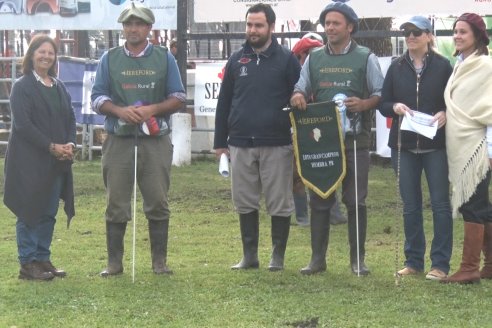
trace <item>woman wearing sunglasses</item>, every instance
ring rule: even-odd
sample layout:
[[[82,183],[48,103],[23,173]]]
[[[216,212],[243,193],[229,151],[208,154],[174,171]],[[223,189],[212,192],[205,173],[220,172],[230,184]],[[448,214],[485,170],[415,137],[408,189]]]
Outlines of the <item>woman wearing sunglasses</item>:
[[[400,57],[394,60],[388,69],[383,86],[380,110],[381,114],[392,119],[388,145],[391,149],[391,157],[394,170],[399,174],[399,189],[403,204],[403,212],[405,239],[404,251],[405,255],[405,267],[397,272],[399,276],[417,275],[425,270],[426,241],[424,232],[421,176],[424,171],[428,186],[433,217],[433,238],[430,253],[431,267],[425,278],[432,280],[440,280],[447,277],[452,250],[453,226],[449,196],[448,169],[445,142],[446,106],[443,96],[447,81],[452,72],[452,68],[448,60],[434,51],[434,39],[431,22],[425,17],[415,16],[401,25],[408,50]],[[411,117],[417,111],[431,116],[431,125],[437,123],[438,129],[433,139],[414,132],[399,129],[404,116]]]
[[[454,274],[441,282],[452,283],[476,283],[483,279],[492,279],[492,207],[489,200],[490,166],[492,159],[492,60],[488,55],[489,39],[483,19],[478,15],[471,13],[465,13],[456,20],[453,27],[457,62],[445,92],[445,100],[448,107],[449,122],[446,127],[446,140],[448,148],[449,177],[452,185],[452,200],[453,216],[461,213],[464,219],[464,235],[462,259],[460,269]],[[484,266],[480,272],[480,257],[482,250],[484,254]]]

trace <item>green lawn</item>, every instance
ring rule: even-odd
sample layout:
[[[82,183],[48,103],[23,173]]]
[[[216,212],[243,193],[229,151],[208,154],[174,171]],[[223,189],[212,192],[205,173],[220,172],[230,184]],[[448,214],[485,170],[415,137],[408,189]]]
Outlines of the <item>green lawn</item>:
[[[219,176],[216,162],[200,160],[187,167],[173,168],[170,201],[172,211],[168,263],[175,272],[174,276],[157,276],[152,273],[146,223],[139,204],[137,219],[137,254],[135,283],[132,283],[131,269],[132,225],[126,236],[125,272],[122,276],[104,279],[97,275],[105,266],[106,256],[104,221],[105,197],[99,162],[79,162],[74,165],[76,192],[76,215],[69,230],[65,229],[65,216],[59,215],[52,248],[54,264],[66,270],[69,277],[48,282],[31,282],[18,280],[18,267],[15,237],[15,218],[4,206],[0,207],[0,251],[2,262],[0,269],[0,327],[466,327],[492,327],[492,281],[483,281],[480,285],[466,286],[443,285],[425,280],[424,276],[403,279],[398,287],[392,274],[403,264],[402,244],[401,205],[398,200],[393,171],[386,166],[371,166],[368,203],[369,223],[366,261],[372,272],[371,276],[358,278],[349,269],[346,225],[332,227],[328,256],[328,272],[308,277],[299,275],[299,269],[307,264],[310,258],[309,229],[293,226],[286,255],[286,271],[273,273],[267,270],[270,253],[270,222],[262,209],[260,232],[260,269],[243,272],[231,271],[229,267],[241,259],[241,244],[237,219],[230,198],[230,181]],[[462,244],[462,220],[456,220],[452,271],[459,266]],[[429,247],[432,227],[428,196],[424,208]]]

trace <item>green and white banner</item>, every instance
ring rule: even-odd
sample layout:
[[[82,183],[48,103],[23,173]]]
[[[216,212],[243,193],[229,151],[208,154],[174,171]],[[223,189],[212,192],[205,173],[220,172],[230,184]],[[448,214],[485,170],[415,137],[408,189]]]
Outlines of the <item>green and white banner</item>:
[[[299,175],[306,186],[311,189],[322,198],[326,198],[339,187],[346,173],[346,165],[344,143],[340,121],[340,115],[334,101],[308,104],[307,109],[304,111],[293,109],[290,115],[293,131],[293,142],[296,162]]]

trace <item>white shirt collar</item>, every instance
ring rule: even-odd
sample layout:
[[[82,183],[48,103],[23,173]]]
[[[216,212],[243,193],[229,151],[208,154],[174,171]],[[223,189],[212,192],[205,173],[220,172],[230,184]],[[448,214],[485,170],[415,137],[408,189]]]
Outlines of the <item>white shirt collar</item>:
[[[346,47],[343,49],[342,54],[342,55],[347,54],[350,48],[352,40],[350,40]],[[328,48],[331,54],[333,54],[334,53],[329,43],[328,44],[327,42]]]
[[[57,84],[56,79],[52,78],[54,77],[49,76],[52,81],[53,84],[51,86],[46,84],[41,77],[37,74],[35,70],[33,69],[32,71],[34,76],[38,82],[42,83],[43,85],[47,87],[51,87]]]
[[[125,43],[124,48],[125,54],[131,57],[140,57],[144,56],[144,55],[146,51],[150,46],[150,43],[147,39],[147,44],[145,48],[138,54],[131,53],[127,48]]]

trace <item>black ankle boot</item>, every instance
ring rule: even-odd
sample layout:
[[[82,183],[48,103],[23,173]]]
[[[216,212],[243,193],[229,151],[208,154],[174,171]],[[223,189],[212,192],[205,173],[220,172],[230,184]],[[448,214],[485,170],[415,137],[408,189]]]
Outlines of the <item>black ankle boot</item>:
[[[67,273],[64,270],[58,269],[50,262],[52,261],[41,261],[43,262],[38,262],[42,269],[47,272],[51,272],[55,277],[63,278],[66,277]]]
[[[34,280],[47,281],[52,280],[55,276],[50,272],[44,271],[41,267],[38,262],[34,261],[28,263],[22,264],[20,269],[18,278],[21,279],[30,280]]]

